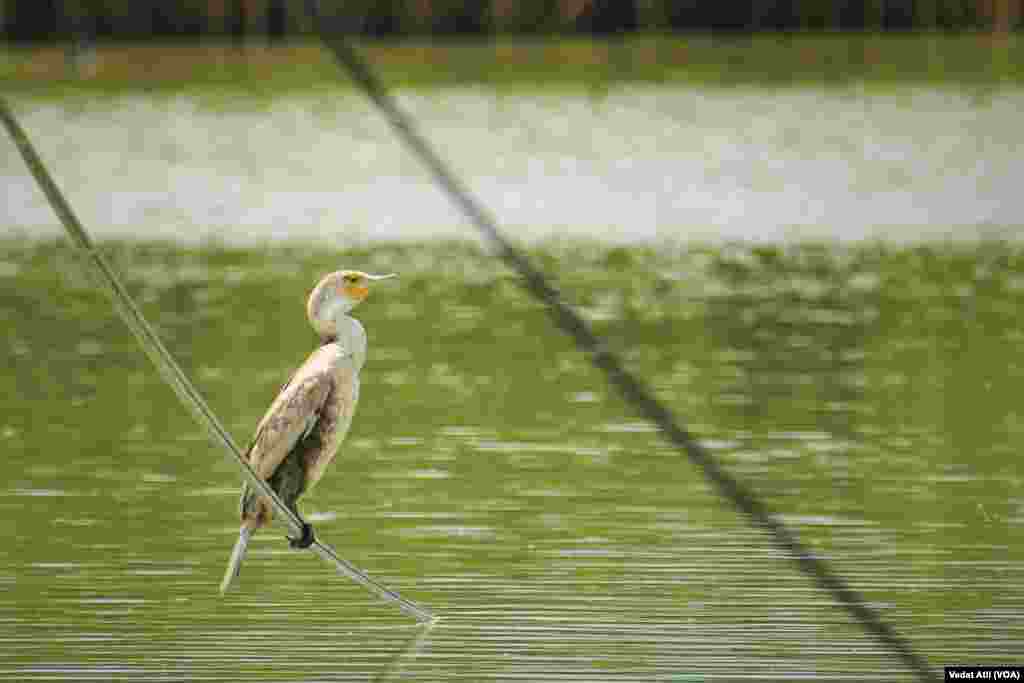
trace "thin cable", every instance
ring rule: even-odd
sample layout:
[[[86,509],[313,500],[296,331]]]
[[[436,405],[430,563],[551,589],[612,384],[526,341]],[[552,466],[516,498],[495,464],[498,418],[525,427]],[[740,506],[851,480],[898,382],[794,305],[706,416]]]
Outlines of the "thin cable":
[[[250,466],[228,432],[172,357],[132,299],[116,274],[99,251],[64,197],[5,101],[0,97],[0,118],[32,173],[77,249],[83,253],[108,287],[115,308],[166,382],[171,386],[180,401],[206,430],[212,441],[223,449],[239,466],[246,480],[271,501],[280,519],[284,519],[296,536],[301,536],[304,530],[303,521],[283,503],[274,491]],[[419,621],[428,622],[434,618],[430,612],[401,597],[398,593],[377,582],[339,556],[331,546],[315,540],[310,550],[335,566],[340,573],[350,578]]]
[[[800,570],[833,596],[868,633],[899,658],[925,682],[940,680],[924,658],[873,609],[822,559],[814,554],[753,492],[724,469],[679,422],[640,379],[625,369],[618,356],[607,349],[604,343],[575,311],[562,301],[560,294],[514,245],[500,231],[495,220],[452,172],[417,129],[412,119],[402,110],[362,56],[342,38],[332,38],[323,31],[317,0],[306,0],[315,31],[356,83],[378,108],[401,139],[433,174],[435,180],[505,262],[522,276],[525,289],[546,304],[556,324],[573,338],[579,347],[589,353],[593,364],[603,370],[628,403],[633,404],[639,413],[658,426],[667,439],[684,453],[727,500],[744,513],[757,525],[767,530],[777,546],[791,556]]]

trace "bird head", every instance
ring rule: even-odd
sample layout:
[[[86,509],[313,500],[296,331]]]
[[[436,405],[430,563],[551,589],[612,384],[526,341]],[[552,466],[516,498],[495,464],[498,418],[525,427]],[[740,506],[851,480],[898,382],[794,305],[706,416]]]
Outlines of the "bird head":
[[[321,279],[310,294],[307,305],[308,318],[313,327],[322,338],[331,338],[336,336],[338,318],[346,314],[367,297],[372,282],[397,277],[397,274],[373,275],[353,270],[341,270],[330,274]]]

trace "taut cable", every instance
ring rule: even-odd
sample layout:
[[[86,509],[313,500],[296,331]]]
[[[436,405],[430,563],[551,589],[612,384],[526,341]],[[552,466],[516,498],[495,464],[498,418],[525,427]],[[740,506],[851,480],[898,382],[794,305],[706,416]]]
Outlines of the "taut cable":
[[[322,26],[318,0],[307,0],[307,9],[312,19],[315,32],[359,87],[383,114],[400,139],[431,172],[435,181],[483,236],[494,251],[523,278],[524,287],[534,296],[545,303],[557,326],[570,335],[579,347],[589,353],[592,363],[605,372],[611,384],[617,387],[626,401],[660,429],[666,438],[696,465],[722,496],[769,533],[775,544],[795,561],[799,569],[835,598],[864,629],[895,655],[924,682],[940,680],[924,658],[899,634],[840,576],[808,547],[747,487],[721,466],[680,423],[641,380],[626,369],[617,355],[610,351],[584,320],[562,300],[560,294],[499,229],[495,220],[452,172],[416,127],[412,118],[401,109],[365,59],[342,37],[328,35]]]

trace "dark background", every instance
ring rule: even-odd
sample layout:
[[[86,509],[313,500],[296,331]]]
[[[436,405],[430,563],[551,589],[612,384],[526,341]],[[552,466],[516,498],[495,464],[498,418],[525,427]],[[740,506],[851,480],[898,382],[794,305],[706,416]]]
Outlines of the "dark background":
[[[500,34],[584,34],[603,35],[631,31],[752,33],[766,31],[1017,31],[1021,29],[1024,0],[597,0],[495,0],[472,2],[449,0],[335,0],[320,3],[332,30],[373,37],[394,38],[439,35],[486,36]],[[303,0],[0,0],[0,33],[10,42],[58,41],[74,35],[110,40],[136,40],[153,37],[170,38],[229,37],[238,40],[255,35],[281,40],[310,30]]]

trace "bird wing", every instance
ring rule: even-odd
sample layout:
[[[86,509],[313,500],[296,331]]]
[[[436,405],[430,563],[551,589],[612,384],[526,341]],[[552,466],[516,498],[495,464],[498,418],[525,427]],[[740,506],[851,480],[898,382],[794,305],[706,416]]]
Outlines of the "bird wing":
[[[316,426],[333,385],[333,378],[328,369],[315,362],[315,353],[295,374],[278,395],[259,424],[256,435],[247,455],[249,463],[262,479],[269,479],[297,442]]]
[[[306,491],[310,490],[320,480],[328,466],[336,455],[350,428],[358,400],[359,388],[358,371],[352,367],[343,365],[337,368],[331,393],[327,398],[322,413],[322,417],[315,427],[318,432],[321,447],[307,453],[305,462],[306,472]]]

